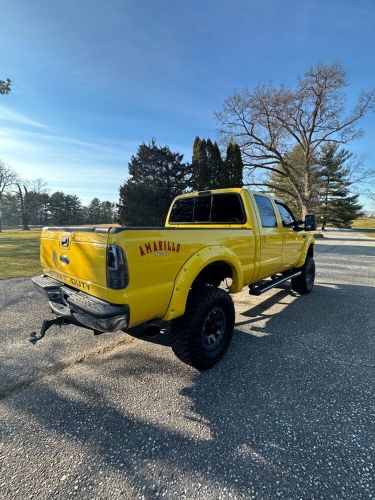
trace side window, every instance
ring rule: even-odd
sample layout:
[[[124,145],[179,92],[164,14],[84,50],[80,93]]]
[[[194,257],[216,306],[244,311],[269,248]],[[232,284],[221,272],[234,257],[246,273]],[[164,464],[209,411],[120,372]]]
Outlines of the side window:
[[[284,226],[288,226],[293,223],[295,219],[292,213],[288,207],[286,205],[276,201],[276,205],[280,213],[282,221]]]
[[[264,196],[260,195],[254,195],[255,200],[260,214],[261,219],[261,223],[264,228],[272,228],[277,227],[277,221],[275,213],[272,204],[270,200]]]

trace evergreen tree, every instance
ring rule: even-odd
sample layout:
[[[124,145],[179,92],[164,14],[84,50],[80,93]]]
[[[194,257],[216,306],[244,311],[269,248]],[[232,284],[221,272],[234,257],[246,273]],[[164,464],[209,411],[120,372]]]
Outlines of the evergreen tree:
[[[66,213],[67,218],[65,223],[70,225],[75,224],[79,225],[84,223],[84,215],[82,203],[80,199],[77,195],[65,195]]]
[[[89,224],[106,224],[110,223],[114,221],[114,204],[109,201],[101,201],[98,197],[94,197],[86,209],[86,222]]]
[[[213,143],[209,138],[206,142],[207,160],[207,172],[206,176],[207,180],[207,189],[214,189],[222,187],[228,187],[221,184],[220,181],[221,174],[223,167],[223,163],[221,155],[220,150],[216,142]]]
[[[223,164],[220,177],[220,187],[243,187],[243,163],[241,153],[239,146],[236,143],[232,142],[227,146],[226,158]]]
[[[222,176],[223,176],[224,166],[219,147],[216,142],[212,142],[209,138],[207,140],[196,137],[193,144],[192,169],[192,189],[195,190],[200,191],[224,187],[228,187],[221,182]]]
[[[139,147],[136,155],[132,156],[128,168],[130,177],[120,188],[120,197],[118,207],[120,222],[127,225],[148,225],[155,226],[164,224],[165,218],[170,204],[174,197],[185,191],[188,185],[190,166],[182,162],[183,158],[182,154],[172,152],[167,146],[162,147],[157,145],[154,139],[150,144],[143,143]]]
[[[327,223],[331,223],[339,227],[348,227],[352,221],[362,215],[362,207],[358,202],[358,195],[351,195],[350,192],[350,170],[346,165],[352,154],[344,149],[338,150],[339,146],[333,143],[329,143],[322,148],[319,160],[320,168],[320,208],[318,212],[322,220],[322,229],[324,230]]]
[[[115,204],[109,201],[105,201],[101,202],[101,215],[102,223],[111,223],[115,221]]]
[[[97,224],[101,223],[102,216],[101,211],[101,201],[96,197],[92,199],[92,200],[88,206],[86,211],[86,215],[87,223],[92,224]]]
[[[55,192],[50,196],[49,205],[51,217],[51,223],[55,225],[67,225],[82,224],[84,221],[84,212],[81,200],[75,195],[66,195],[62,192]]]
[[[193,148],[193,152],[191,168],[192,172],[192,189],[199,191],[209,189],[210,180],[208,174],[208,165],[207,148],[207,144],[205,140],[202,140],[197,136],[194,141]]]
[[[62,225],[66,224],[67,219],[65,205],[65,195],[63,192],[57,191],[50,196],[49,206],[50,210],[51,218],[51,224],[56,225]]]

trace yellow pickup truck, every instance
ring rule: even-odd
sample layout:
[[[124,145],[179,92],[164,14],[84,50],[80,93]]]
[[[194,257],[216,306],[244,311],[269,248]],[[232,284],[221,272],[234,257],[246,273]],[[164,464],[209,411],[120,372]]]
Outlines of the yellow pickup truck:
[[[177,197],[170,207],[164,227],[47,227],[42,230],[40,255],[43,275],[32,278],[35,285],[47,295],[51,309],[56,317],[44,322],[39,334],[33,333],[30,339],[33,343],[40,339],[52,324],[74,323],[99,332],[129,329],[143,324],[145,334],[158,332],[159,325],[166,321],[170,326],[174,352],[183,361],[200,369],[209,368],[220,359],[228,348],[233,333],[235,314],[231,294],[241,291],[247,285],[251,294],[258,295],[291,278],[292,289],[304,295],[312,290],[315,275],[313,230],[317,229],[314,215],[308,215],[304,222],[296,220],[284,201],[239,188],[188,193]]]

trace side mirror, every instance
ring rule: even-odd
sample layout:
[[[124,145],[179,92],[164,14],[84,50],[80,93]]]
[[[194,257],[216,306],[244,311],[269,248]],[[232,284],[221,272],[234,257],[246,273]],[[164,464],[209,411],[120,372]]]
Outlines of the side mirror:
[[[291,222],[287,223],[283,221],[283,227],[287,228],[291,228],[295,231],[300,231],[304,229],[301,227],[304,223],[304,221],[300,220],[294,220]]]
[[[315,231],[317,226],[316,218],[315,214],[307,214],[305,218],[304,225],[304,229],[307,231]]]

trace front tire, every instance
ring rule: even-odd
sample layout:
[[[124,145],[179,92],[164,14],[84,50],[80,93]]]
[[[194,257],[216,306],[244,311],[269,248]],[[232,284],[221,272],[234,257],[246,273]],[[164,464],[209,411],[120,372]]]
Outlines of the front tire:
[[[293,290],[301,294],[307,294],[311,292],[313,288],[314,284],[315,276],[315,263],[313,257],[308,256],[302,269],[302,273],[301,275],[291,279],[291,286]]]
[[[185,313],[182,317],[173,320],[171,330],[173,351],[180,360],[198,369],[207,369],[211,367],[221,359],[228,348],[233,335],[235,316],[233,300],[228,293],[221,289],[210,286],[203,286],[190,292]]]

